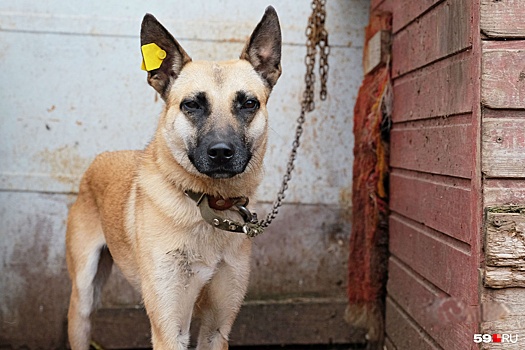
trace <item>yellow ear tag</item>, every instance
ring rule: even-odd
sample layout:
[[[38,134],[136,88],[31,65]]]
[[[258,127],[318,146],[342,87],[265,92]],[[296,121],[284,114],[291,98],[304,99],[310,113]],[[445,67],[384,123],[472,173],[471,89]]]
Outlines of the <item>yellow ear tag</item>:
[[[142,46],[141,48],[143,59],[141,69],[148,71],[154,70],[160,68],[163,61],[166,57],[166,52],[154,43],[150,43]]]

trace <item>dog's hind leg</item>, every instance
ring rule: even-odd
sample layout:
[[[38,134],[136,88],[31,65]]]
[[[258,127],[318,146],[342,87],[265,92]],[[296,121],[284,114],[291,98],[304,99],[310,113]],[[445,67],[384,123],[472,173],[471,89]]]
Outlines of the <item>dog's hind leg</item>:
[[[72,290],[68,315],[68,333],[70,345],[73,350],[89,350],[91,331],[90,316],[96,305],[103,285],[107,279],[112,267],[112,259],[106,246],[98,213],[95,207],[80,198],[72,207],[69,214],[66,240],[68,268],[72,283]]]

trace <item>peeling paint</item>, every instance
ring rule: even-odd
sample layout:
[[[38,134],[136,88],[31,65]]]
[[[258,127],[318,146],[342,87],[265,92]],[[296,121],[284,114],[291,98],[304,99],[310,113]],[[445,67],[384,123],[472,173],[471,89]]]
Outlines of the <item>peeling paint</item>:
[[[87,168],[92,160],[79,156],[76,145],[74,146],[66,145],[55,149],[45,148],[34,156],[33,155],[33,160],[45,164],[49,170],[51,176],[58,181],[76,188],[78,184],[77,180]]]
[[[64,234],[65,226],[63,218],[66,214],[67,206],[72,200],[72,196],[8,192],[0,192],[0,218],[3,224],[2,238],[0,242],[0,321],[0,343],[14,349],[52,349],[61,348],[65,343],[65,319],[70,287],[64,260],[65,240]]]

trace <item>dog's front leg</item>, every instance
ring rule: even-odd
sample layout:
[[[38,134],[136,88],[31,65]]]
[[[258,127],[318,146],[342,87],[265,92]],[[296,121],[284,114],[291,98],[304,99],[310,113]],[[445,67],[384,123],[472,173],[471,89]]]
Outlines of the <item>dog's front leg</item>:
[[[146,310],[150,320],[152,333],[152,342],[154,350],[186,350],[189,344],[191,319],[195,302],[200,292],[213,273],[213,268],[204,265],[190,258],[188,253],[177,249],[160,254],[149,261],[145,261],[142,265],[150,268],[145,268],[142,274],[142,291]]]
[[[235,255],[225,256],[224,260],[217,266],[217,271],[203,291],[203,297],[199,306],[199,310],[201,321],[197,350],[228,350],[228,338],[233,324],[242,304],[247,288],[249,279],[251,243],[247,238],[241,245],[241,249],[235,252]]]

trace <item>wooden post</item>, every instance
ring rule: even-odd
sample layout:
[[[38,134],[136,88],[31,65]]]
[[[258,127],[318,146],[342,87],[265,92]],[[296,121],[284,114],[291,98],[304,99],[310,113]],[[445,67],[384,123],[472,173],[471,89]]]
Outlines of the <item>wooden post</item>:
[[[369,349],[382,348],[384,332],[384,312],[388,256],[388,191],[386,187],[388,176],[389,131],[391,104],[390,67],[387,62],[391,24],[391,13],[371,13],[370,23],[367,27],[363,62],[366,74],[360,89],[354,110],[354,134],[355,138],[352,198],[352,232],[350,238],[349,273],[348,290],[349,303],[346,313],[346,319],[352,326],[366,328]]]

